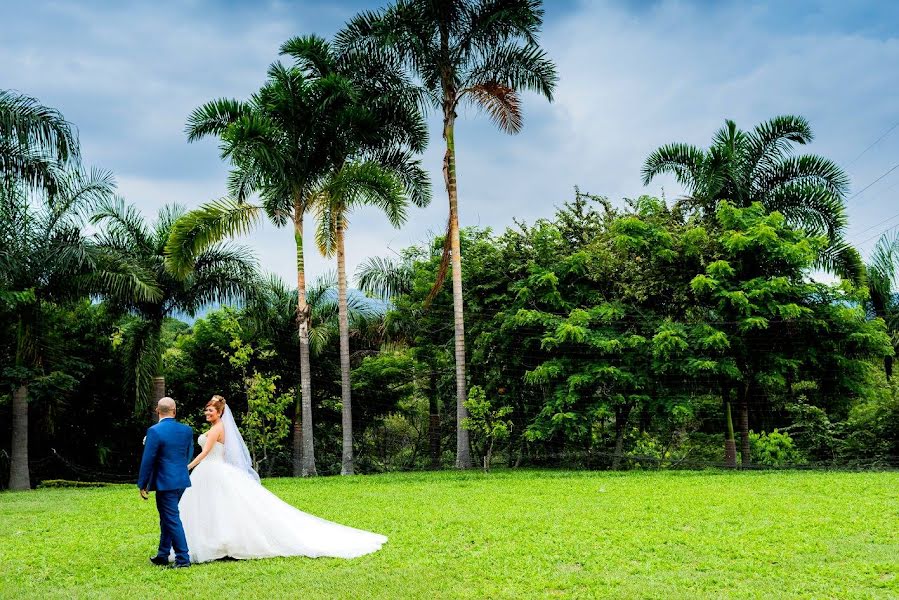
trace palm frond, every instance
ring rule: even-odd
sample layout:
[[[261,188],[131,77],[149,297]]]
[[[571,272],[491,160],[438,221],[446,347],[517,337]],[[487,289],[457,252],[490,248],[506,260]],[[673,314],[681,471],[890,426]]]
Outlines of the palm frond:
[[[845,204],[841,198],[834,195],[828,190],[810,182],[796,181],[776,188],[763,198],[763,204],[768,212],[777,211],[782,213],[792,225],[803,228],[812,235],[824,235],[834,241],[846,228],[848,221]]]
[[[312,76],[323,77],[333,72],[336,67],[336,58],[328,42],[322,37],[315,35],[293,37],[281,45],[279,51],[280,55],[288,55],[294,58],[298,67]]]
[[[801,155],[803,156],[790,157],[768,166],[758,174],[758,179],[756,185],[760,190],[775,190],[779,187],[800,183],[824,189],[833,196],[841,199],[845,198],[849,185],[849,178],[842,169],[831,160],[813,155]]]
[[[106,196],[98,201],[93,207],[93,213],[90,218],[91,224],[103,224],[109,232],[119,238],[124,244],[137,246],[148,251],[151,245],[147,228],[143,217],[137,207],[132,204],[127,204],[121,196]]]
[[[412,289],[413,270],[407,261],[398,261],[380,257],[369,257],[358,266],[355,276],[359,289],[366,293],[386,301],[398,295],[411,293]]]
[[[186,214],[173,225],[166,249],[166,266],[173,273],[183,276],[189,273],[197,256],[206,249],[228,237],[246,235],[258,225],[261,217],[260,207],[227,199],[222,199],[207,204]]]
[[[650,154],[647,158],[641,171],[643,185],[647,185],[657,176],[661,174],[673,174],[679,183],[692,192],[698,188],[702,177],[705,154],[701,148],[679,142],[662,146]]]
[[[239,100],[222,98],[208,102],[195,110],[189,115],[185,131],[190,143],[208,135],[221,135],[229,125],[247,112],[246,108]]]
[[[15,140],[16,144],[31,151],[47,156],[48,160],[61,165],[68,163],[77,164],[81,154],[76,130],[57,110],[44,106],[35,98],[9,90],[0,90],[0,140]],[[0,161],[4,153],[0,151]]]
[[[843,279],[851,282],[858,287],[864,288],[868,283],[865,265],[858,251],[851,244],[839,238],[833,242],[818,255],[815,267],[836,274]]]
[[[879,312],[883,313],[894,297],[899,291],[899,230],[883,234],[876,243],[868,263],[867,269],[872,300],[877,305]]]
[[[520,98],[513,88],[495,82],[486,82],[466,89],[462,92],[476,105],[484,109],[498,128],[510,134],[518,133],[522,127],[522,118]]]
[[[523,47],[513,44],[506,44],[490,48],[479,65],[472,69],[462,82],[461,89],[466,89],[491,82],[508,87],[517,92],[525,90],[537,92],[552,102],[555,88],[558,81],[558,74],[554,64],[539,46],[527,46]]]
[[[784,157],[793,144],[806,144],[811,142],[814,136],[808,121],[801,116],[781,115],[759,124],[748,134],[749,148],[747,162],[753,173],[759,169],[775,164]]]

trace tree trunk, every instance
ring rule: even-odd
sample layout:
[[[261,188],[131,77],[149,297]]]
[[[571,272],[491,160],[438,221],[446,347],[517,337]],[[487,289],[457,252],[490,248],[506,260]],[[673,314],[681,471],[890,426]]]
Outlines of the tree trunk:
[[[292,472],[295,477],[300,475],[302,471],[302,424],[298,413],[293,419],[292,428]]]
[[[437,396],[437,370],[431,366],[429,376],[430,380],[429,401],[429,443],[430,449],[431,467],[435,469],[441,467],[441,459],[440,440],[441,436],[439,408]]]
[[[726,414],[726,421],[727,431],[725,443],[725,465],[729,468],[736,468],[736,446],[734,436],[734,431],[731,410],[731,403],[726,400],[725,402]]]
[[[347,285],[345,261],[344,232],[344,224],[340,221],[336,227],[338,286],[338,311],[341,378],[342,422],[342,433],[343,441],[342,454],[341,475],[354,475],[351,393],[350,368],[349,333],[347,297]]]
[[[615,416],[616,420],[615,425],[615,444],[612,467],[612,470],[618,470],[620,466],[621,460],[623,453],[623,440],[628,418],[631,411],[631,406],[626,405],[615,409]]]
[[[884,369],[887,381],[890,381],[892,376],[894,357],[892,356],[884,356]]]
[[[315,463],[313,437],[311,375],[309,339],[310,311],[306,301],[303,238],[303,214],[302,207],[297,203],[294,209],[294,216],[296,251],[298,301],[297,314],[299,334],[300,352],[301,400],[300,407],[302,432],[302,451],[301,468],[299,472],[294,471],[293,475],[305,477],[317,475]],[[294,466],[299,461],[294,457]]]
[[[449,200],[449,230],[451,249],[452,286],[454,321],[454,334],[455,347],[457,440],[456,457],[456,469],[467,469],[472,466],[470,449],[469,432],[461,425],[468,416],[468,411],[464,404],[467,400],[466,366],[464,332],[464,320],[462,286],[462,271],[456,175],[454,135],[454,122],[455,114],[452,106],[445,103],[443,136],[446,141],[446,150],[443,169]]]
[[[22,385],[15,389],[12,401],[12,421],[11,454],[9,490],[30,490],[30,479],[28,459],[28,386]]]
[[[739,417],[740,421],[741,445],[741,463],[745,468],[751,464],[749,430],[749,403],[750,383],[745,383],[743,395],[740,404],[740,413]]]
[[[155,410],[160,399],[166,396],[166,382],[165,377],[161,375],[158,375],[152,378],[152,411],[151,419],[154,421],[158,421],[158,415],[156,415]]]

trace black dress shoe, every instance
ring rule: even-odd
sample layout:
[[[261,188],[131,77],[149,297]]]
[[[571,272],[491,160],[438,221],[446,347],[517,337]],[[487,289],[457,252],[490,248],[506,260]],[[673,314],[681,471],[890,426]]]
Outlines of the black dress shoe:
[[[192,565],[189,563],[179,563],[175,562],[170,565],[170,568],[188,568]]]
[[[152,564],[158,566],[165,566],[169,564],[168,557],[161,557],[157,555],[149,559]]]

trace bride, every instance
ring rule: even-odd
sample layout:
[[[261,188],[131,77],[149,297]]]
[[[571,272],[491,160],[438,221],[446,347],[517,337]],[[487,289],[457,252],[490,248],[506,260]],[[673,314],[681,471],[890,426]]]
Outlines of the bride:
[[[285,503],[260,484],[258,475],[252,468],[248,451],[224,398],[216,394],[207,404],[204,411],[206,419],[213,427],[197,439],[203,450],[189,465],[192,485],[185,492],[178,504],[193,564],[226,557],[244,559],[283,556],[331,557],[352,558],[376,551],[388,540],[385,536],[344,526],[307,514]]]

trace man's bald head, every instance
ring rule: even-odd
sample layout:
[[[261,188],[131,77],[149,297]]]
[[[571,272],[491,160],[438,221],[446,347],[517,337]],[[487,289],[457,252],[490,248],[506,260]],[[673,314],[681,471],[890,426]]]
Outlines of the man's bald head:
[[[168,397],[163,397],[158,401],[157,408],[157,413],[162,417],[170,417],[175,415],[176,409],[176,403],[172,398]]]

